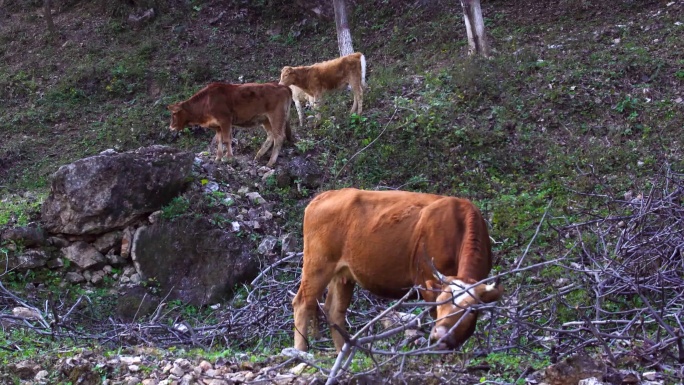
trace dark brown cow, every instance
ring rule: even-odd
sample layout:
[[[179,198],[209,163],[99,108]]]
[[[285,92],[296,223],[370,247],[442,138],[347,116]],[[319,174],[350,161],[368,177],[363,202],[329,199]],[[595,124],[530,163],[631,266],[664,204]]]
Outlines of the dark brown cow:
[[[311,201],[305,211],[303,227],[304,235],[304,257],[301,285],[293,301],[295,328],[295,349],[307,351],[307,335],[309,323],[316,314],[318,301],[327,286],[328,292],[324,308],[329,322],[345,330],[345,316],[356,283],[377,295],[390,298],[400,298],[415,285],[421,286],[421,295],[427,302],[446,302],[436,307],[436,324],[431,333],[431,340],[440,342],[440,348],[456,348],[473,334],[478,315],[476,310],[465,312],[465,308],[475,303],[496,301],[504,291],[496,284],[476,284],[465,292],[461,290],[487,277],[492,267],[491,245],[486,224],[477,208],[469,200],[437,195],[398,191],[366,191],[354,189],[343,189],[324,192]],[[332,334],[336,348],[340,351],[344,343],[343,337],[333,328]],[[446,277],[435,277],[435,269]]]
[[[272,167],[275,163],[285,138],[292,142],[293,139],[288,119],[292,97],[291,88],[274,83],[260,84],[253,83],[241,84],[211,83],[187,100],[179,103],[169,105],[168,109],[172,112],[171,130],[179,131],[188,125],[195,124],[216,130],[217,151],[216,162],[223,159],[223,144],[227,146],[226,158],[232,157],[232,125],[250,128],[262,125],[267,133],[267,138],[255,157],[257,159],[264,155],[269,148],[274,146],[267,166]]]

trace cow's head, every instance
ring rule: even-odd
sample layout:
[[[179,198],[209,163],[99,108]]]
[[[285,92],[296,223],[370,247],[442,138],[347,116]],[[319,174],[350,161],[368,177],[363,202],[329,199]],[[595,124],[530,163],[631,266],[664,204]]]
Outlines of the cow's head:
[[[172,116],[171,123],[169,129],[173,131],[180,131],[184,129],[188,122],[189,117],[187,111],[184,110],[180,103],[175,103],[177,104],[172,104],[167,106],[168,110],[171,111]]]
[[[443,349],[456,349],[461,345],[474,333],[478,315],[477,310],[469,309],[472,305],[497,301],[503,295],[503,289],[501,285],[495,283],[489,284],[481,284],[471,287],[466,291],[465,289],[471,286],[474,281],[463,280],[456,277],[444,277],[441,284],[431,281],[427,283],[429,289],[441,291],[437,296],[436,302],[441,304],[436,307],[436,319],[435,324],[430,334],[430,339],[432,343],[440,341],[438,348]]]
[[[295,74],[293,68],[293,67],[288,66],[284,66],[282,70],[279,84],[288,86],[293,84],[295,80]]]

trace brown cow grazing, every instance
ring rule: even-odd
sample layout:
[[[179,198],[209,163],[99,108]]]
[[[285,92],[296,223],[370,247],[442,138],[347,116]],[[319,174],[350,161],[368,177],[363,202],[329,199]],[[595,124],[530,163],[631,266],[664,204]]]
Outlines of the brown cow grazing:
[[[288,66],[284,67],[281,72],[280,85],[294,85],[300,88],[307,94],[313,97],[314,108],[318,108],[322,97],[326,92],[349,85],[352,90],[354,97],[351,112],[361,114],[363,107],[363,87],[365,86],[366,66],[365,56],[358,52],[349,55],[309,66],[292,67]]]
[[[461,290],[487,277],[492,267],[491,245],[486,224],[479,210],[468,200],[445,196],[399,191],[366,191],[354,189],[344,189],[324,192],[313,199],[305,210],[303,226],[304,236],[303,270],[300,287],[293,301],[295,329],[295,348],[306,352],[309,321],[316,316],[317,302],[327,286],[328,292],[324,307],[329,322],[345,330],[345,316],[356,283],[377,295],[390,298],[400,298],[415,285],[419,285],[421,296],[428,302],[445,302],[436,308],[436,321],[430,336],[432,341],[439,341],[439,348],[456,348],[473,334],[478,316],[477,311],[467,307],[479,302],[489,303],[498,300],[503,292],[502,286],[492,284],[479,284],[469,288],[467,294]],[[336,349],[340,351],[345,341],[338,331],[332,328],[332,334]],[[435,277],[435,269],[446,277]]]
[[[257,154],[255,160],[262,156],[273,146],[270,159],[266,166],[272,167],[275,163],[285,138],[292,142],[293,138],[288,119],[292,98],[291,88],[274,83],[260,84],[253,83],[239,84],[211,83],[187,100],[179,103],[169,105],[168,109],[172,112],[171,130],[179,131],[188,125],[195,124],[216,130],[217,153],[216,162],[223,160],[223,145],[227,145],[226,158],[232,157],[232,125],[248,128],[263,126],[267,133],[267,138]]]

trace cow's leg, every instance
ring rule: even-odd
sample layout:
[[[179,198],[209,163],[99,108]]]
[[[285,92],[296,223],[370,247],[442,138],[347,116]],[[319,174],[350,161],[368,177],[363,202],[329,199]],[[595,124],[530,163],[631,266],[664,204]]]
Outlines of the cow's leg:
[[[256,160],[260,158],[266,153],[273,143],[274,139],[271,125],[269,121],[265,121],[263,124],[263,128],[266,130],[267,136],[267,137],[265,141],[257,153],[255,157],[255,161]]]
[[[317,313],[318,299],[322,296],[327,284],[332,278],[335,266],[333,265],[326,265],[320,266],[311,261],[316,258],[305,258],[305,262],[302,273],[302,280],[298,291],[293,301],[295,330],[294,343],[294,347],[301,351],[308,351],[307,335],[309,323]]]
[[[268,167],[272,167],[276,162],[285,139],[286,122],[287,116],[282,116],[276,115],[271,122],[271,134],[273,142],[273,148],[271,154],[270,160],[267,164]]]
[[[226,160],[233,157],[232,146],[232,123],[228,120],[224,120],[221,124],[221,134],[223,143],[226,147],[226,151],[225,158],[222,157],[222,160]]]
[[[218,128],[216,130],[215,139],[217,147],[215,162],[220,162],[221,159],[223,155],[223,150],[222,135],[221,130],[222,129]]]
[[[361,79],[353,79],[350,85],[351,85],[354,99],[353,104],[351,109],[351,113],[355,112],[360,115],[362,112],[362,107],[363,89],[361,85]]]
[[[296,98],[294,99],[293,99],[295,106],[297,110],[300,127],[303,127],[304,125],[303,108],[301,102],[301,101]]]
[[[320,107],[322,104],[322,94],[317,94],[313,96],[313,103],[312,101],[314,112],[315,110],[315,118],[316,124],[319,124],[321,120]]]
[[[345,342],[344,338],[337,329],[338,327],[346,333],[346,312],[350,304],[352,298],[355,282],[347,278],[337,277],[328,285],[328,295],[325,304],[325,312],[331,327],[331,334],[337,351],[340,352]]]

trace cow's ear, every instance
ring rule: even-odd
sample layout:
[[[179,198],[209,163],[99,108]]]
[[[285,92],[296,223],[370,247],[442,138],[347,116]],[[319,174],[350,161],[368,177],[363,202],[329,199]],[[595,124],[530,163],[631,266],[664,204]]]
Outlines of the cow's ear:
[[[439,281],[431,279],[430,279],[425,282],[425,285],[427,289],[427,290],[437,292],[442,291],[442,285]]]
[[[484,303],[489,303],[494,302],[501,298],[504,292],[503,286],[497,282],[498,283],[486,284],[482,284],[478,285],[475,289],[476,296]]]
[[[171,104],[167,106],[168,110],[172,112],[176,112],[180,111],[181,108],[179,104],[175,103],[177,104]]]

